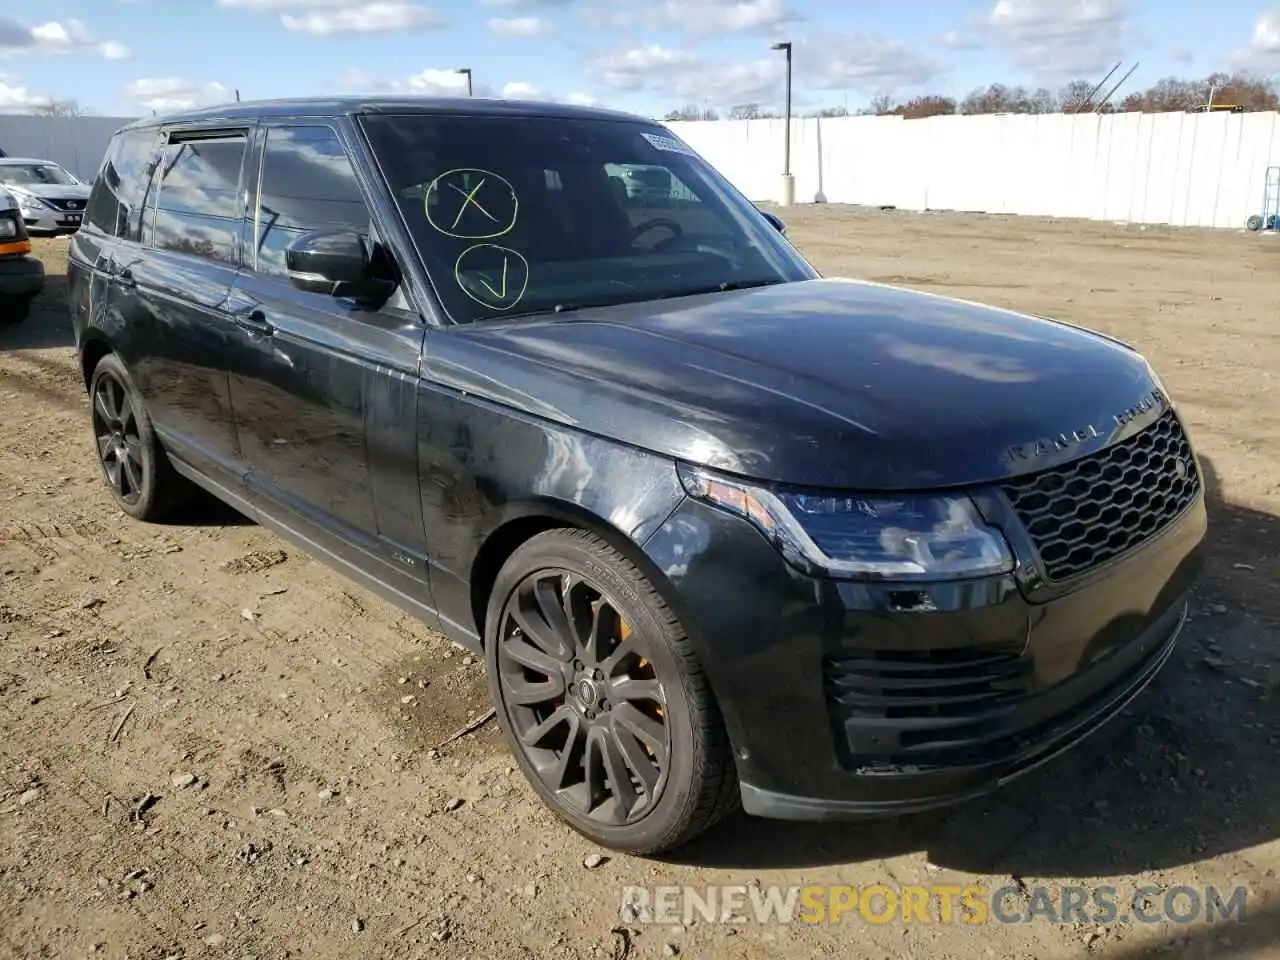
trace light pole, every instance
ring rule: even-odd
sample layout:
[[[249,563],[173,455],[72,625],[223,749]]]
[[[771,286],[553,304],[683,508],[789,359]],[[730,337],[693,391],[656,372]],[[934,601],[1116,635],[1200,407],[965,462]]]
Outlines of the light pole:
[[[791,143],[792,85],[792,43],[788,41],[773,43],[771,49],[784,51],[786,60],[785,87],[784,150],[784,167],[782,177],[782,189],[781,206],[791,206],[794,202],[794,178],[791,173],[790,165]]]
[[[471,68],[458,68],[455,72],[466,75],[467,94],[468,98],[473,96],[472,87],[472,72]]]

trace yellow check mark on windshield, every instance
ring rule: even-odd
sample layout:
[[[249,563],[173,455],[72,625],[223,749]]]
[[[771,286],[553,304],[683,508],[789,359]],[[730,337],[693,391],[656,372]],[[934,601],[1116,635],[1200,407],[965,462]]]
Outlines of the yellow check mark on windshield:
[[[508,270],[509,258],[504,255],[503,259],[501,279],[501,289],[497,290],[492,286],[482,277],[478,278],[481,285],[500,301],[505,299],[507,295],[508,279]]]

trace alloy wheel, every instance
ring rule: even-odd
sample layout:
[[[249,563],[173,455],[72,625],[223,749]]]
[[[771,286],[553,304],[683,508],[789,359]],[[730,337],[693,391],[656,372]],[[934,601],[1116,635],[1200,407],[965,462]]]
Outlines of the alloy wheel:
[[[117,497],[126,504],[135,504],[143,494],[144,453],[135,410],[124,385],[114,376],[108,373],[99,377],[95,386],[92,407],[93,427],[99,455],[106,477]]]
[[[648,638],[632,630],[611,599],[578,574],[555,569],[535,572],[520,582],[502,611],[496,654],[501,705],[523,753],[544,786],[571,811],[604,825],[619,826],[636,822],[655,806],[667,782],[672,741],[667,724],[666,695],[654,669]]]

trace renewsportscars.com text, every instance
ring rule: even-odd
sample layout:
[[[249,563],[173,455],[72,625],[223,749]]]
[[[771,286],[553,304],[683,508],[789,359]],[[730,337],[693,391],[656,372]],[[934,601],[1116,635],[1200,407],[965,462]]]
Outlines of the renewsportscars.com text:
[[[757,886],[753,885],[625,887],[622,891],[620,915],[624,922],[672,925],[694,922],[741,924],[815,924],[857,922],[877,924],[912,923],[1032,923],[1109,925],[1118,923],[1185,924],[1201,921],[1245,921],[1247,890],[1239,886],[1224,894],[1214,887],[1140,885],[1123,894],[1116,886],[1067,886],[895,885],[878,884],[862,887],[822,885],[796,886]]]

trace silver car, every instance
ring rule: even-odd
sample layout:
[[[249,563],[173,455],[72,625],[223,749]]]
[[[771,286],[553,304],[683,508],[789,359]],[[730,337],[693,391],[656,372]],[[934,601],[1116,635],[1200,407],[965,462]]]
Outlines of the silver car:
[[[75,232],[80,226],[91,188],[55,162],[41,159],[0,157],[0,185],[12,194],[18,202],[25,223],[29,232],[54,233]]]

